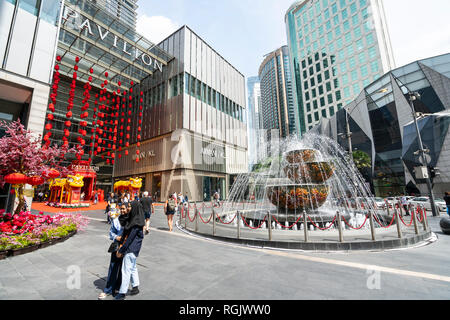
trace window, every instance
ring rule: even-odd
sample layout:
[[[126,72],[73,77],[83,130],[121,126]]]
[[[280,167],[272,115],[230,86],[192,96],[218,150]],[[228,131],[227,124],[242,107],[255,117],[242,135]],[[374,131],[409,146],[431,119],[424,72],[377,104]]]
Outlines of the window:
[[[363,78],[367,76],[368,74],[368,69],[367,65],[363,65],[360,70],[361,71],[361,75]]]
[[[369,59],[372,59],[376,57],[377,56],[377,52],[376,47],[371,47],[371,49],[370,47],[368,51],[369,57]]]
[[[327,116],[326,109],[324,109],[320,112],[322,113],[322,117],[327,118]]]
[[[349,87],[345,87],[344,90],[344,98],[349,98],[350,96],[350,89]]]
[[[326,89],[327,91],[331,91],[332,89],[331,84],[332,83],[328,82],[326,84]]]
[[[347,85],[349,81],[348,80],[348,75],[346,74],[342,76],[342,81],[343,85]]]
[[[374,43],[374,39],[373,34],[370,34],[366,36],[366,39],[367,45],[372,45]]]
[[[358,74],[357,70],[353,70],[351,73],[351,77],[352,81],[353,82],[358,80]]]
[[[358,56],[359,63],[361,64],[365,63],[366,59],[366,55],[365,52],[361,52]]]
[[[358,83],[357,83],[353,85],[353,91],[354,95],[358,95],[360,92],[360,87]]]
[[[321,107],[324,107],[325,105],[325,98],[323,97],[321,98],[320,99],[320,103]]]
[[[307,112],[310,112],[311,110],[311,104],[309,103],[306,104]]]
[[[377,61],[373,61],[371,64],[371,72],[373,73],[377,73],[379,70],[379,66]]]
[[[319,95],[322,95],[324,93],[323,86],[322,85],[318,87],[319,93]]]
[[[40,5],[41,1],[39,0],[21,0],[19,3],[19,8],[20,8],[36,16],[38,15]],[[57,6],[53,4],[56,8]]]
[[[327,96],[328,102],[329,104],[333,103],[333,99],[332,94],[328,94]]]
[[[335,113],[334,107],[330,107],[329,110],[330,117],[331,115],[332,117]]]
[[[314,100],[313,103],[314,110],[317,110],[318,109],[318,105],[317,100]]]

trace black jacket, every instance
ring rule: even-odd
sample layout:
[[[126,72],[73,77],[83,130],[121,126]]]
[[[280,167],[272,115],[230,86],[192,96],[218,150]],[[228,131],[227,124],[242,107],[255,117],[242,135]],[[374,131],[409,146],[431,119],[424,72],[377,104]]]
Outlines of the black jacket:
[[[143,232],[142,227],[136,226],[131,229],[131,230],[127,238],[127,239],[122,247],[119,251],[119,253],[125,255],[129,253],[134,253],[136,257],[138,257],[142,246],[142,243],[144,236]]]
[[[446,195],[444,198],[445,201],[447,206],[450,206],[450,196]]]

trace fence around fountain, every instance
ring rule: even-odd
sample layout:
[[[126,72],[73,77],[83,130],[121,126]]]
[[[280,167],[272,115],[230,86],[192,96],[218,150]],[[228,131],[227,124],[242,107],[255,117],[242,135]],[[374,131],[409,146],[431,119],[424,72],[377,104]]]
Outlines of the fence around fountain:
[[[333,221],[322,227],[304,212],[298,215],[297,220],[283,225],[278,219],[279,215],[268,212],[261,220],[253,220],[246,217],[246,210],[236,208],[232,213],[221,211],[225,202],[221,202],[219,206],[214,202],[202,202],[200,203],[189,203],[186,207],[181,207],[177,223],[178,227],[184,231],[205,237],[223,241],[259,247],[307,250],[355,250],[388,249],[411,246],[431,237],[431,231],[429,227],[426,209],[422,206],[412,206],[408,208],[410,216],[403,215],[402,206],[396,205],[391,211],[386,204],[386,217],[392,217],[386,220],[381,219],[370,211],[360,215],[362,222],[358,225],[351,223],[337,210]],[[243,209],[246,203],[242,202]],[[306,219],[306,229],[304,223]]]

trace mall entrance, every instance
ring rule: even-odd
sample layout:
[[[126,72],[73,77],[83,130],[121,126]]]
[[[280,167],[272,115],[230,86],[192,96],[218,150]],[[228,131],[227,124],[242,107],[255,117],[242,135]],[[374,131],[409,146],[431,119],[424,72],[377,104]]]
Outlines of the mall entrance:
[[[226,184],[225,178],[211,177],[203,177],[203,200],[206,201],[211,201],[212,197],[215,192],[218,192],[221,200],[224,200],[226,196],[226,192],[225,188]]]

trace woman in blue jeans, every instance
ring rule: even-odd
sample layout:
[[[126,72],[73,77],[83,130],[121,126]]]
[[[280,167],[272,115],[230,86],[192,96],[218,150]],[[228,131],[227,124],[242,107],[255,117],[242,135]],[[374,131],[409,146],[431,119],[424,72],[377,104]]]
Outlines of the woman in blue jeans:
[[[112,252],[106,285],[103,291],[99,296],[98,299],[102,300],[106,298],[107,296],[112,295],[114,296],[119,290],[121,283],[122,274],[121,270],[122,266],[122,260],[124,259],[116,257],[116,252]],[[115,215],[111,216],[112,221],[110,231],[110,239],[119,244],[122,238],[123,228],[127,220],[127,216],[130,210],[128,204],[120,204],[120,213]]]
[[[129,288],[130,283],[131,281],[132,289],[129,295],[135,295],[139,293],[139,280],[138,271],[136,265],[136,261],[140,252],[144,236],[143,229],[145,225],[145,219],[143,209],[141,203],[135,199],[131,204],[131,210],[128,216],[124,229],[122,237],[122,244],[116,255],[118,259],[123,258],[122,269],[122,282],[120,287],[119,294],[114,298],[117,300],[124,300]]]

